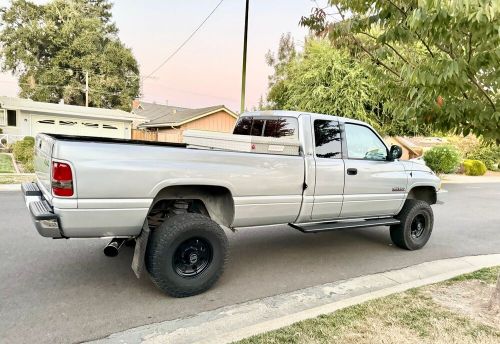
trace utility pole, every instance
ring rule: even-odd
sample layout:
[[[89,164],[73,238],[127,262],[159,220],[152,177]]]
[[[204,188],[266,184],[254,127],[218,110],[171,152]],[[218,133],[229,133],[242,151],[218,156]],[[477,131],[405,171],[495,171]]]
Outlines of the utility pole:
[[[85,74],[85,84],[86,82],[85,91],[85,106],[88,107],[89,101],[89,78],[88,71],[86,71]]]
[[[243,113],[245,110],[245,101],[246,81],[246,74],[247,52],[247,48],[248,26],[248,22],[249,4],[249,0],[246,0],[245,19],[244,36],[243,57],[242,76],[241,99],[240,113]]]

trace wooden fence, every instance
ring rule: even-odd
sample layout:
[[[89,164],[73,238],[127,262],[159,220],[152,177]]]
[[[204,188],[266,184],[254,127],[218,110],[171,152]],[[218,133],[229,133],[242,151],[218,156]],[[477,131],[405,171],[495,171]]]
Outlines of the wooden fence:
[[[158,141],[158,133],[155,131],[147,131],[143,130],[133,129],[132,132],[132,139],[135,140],[155,141]]]

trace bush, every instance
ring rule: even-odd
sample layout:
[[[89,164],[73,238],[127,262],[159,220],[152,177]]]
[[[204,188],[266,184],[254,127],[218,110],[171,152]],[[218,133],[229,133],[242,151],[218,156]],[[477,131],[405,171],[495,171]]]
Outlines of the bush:
[[[486,166],[482,161],[478,160],[465,160],[463,164],[464,166],[464,171],[466,175],[473,176],[480,176],[485,174],[487,170]]]
[[[486,165],[487,169],[493,171],[498,170],[500,161],[500,146],[492,144],[490,145],[484,143],[467,153],[465,157],[472,160],[478,160],[482,161]]]
[[[24,140],[18,141],[13,144],[13,153],[16,160],[22,163],[27,173],[28,172],[34,172],[34,146],[35,142],[32,137],[26,137]]]
[[[456,148],[452,146],[448,145],[441,145],[432,148],[425,152],[423,158],[427,166],[432,169],[436,173],[451,173],[455,171],[458,167],[461,161],[460,154]]]
[[[30,136],[25,136],[27,137],[24,137],[23,141],[29,142],[29,144],[30,144],[34,147],[35,142],[35,138]]]

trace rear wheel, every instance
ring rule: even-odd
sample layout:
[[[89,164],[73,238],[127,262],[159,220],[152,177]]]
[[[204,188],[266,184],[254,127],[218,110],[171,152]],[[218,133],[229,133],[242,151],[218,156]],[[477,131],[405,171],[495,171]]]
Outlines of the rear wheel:
[[[402,222],[398,225],[391,226],[390,231],[390,235],[393,242],[398,247],[409,250],[416,250],[424,247],[431,235],[433,227],[433,213],[432,209],[428,203],[424,201],[408,199],[405,203],[400,213],[395,217]]]
[[[222,274],[227,257],[228,245],[227,238],[220,226],[204,215],[191,213],[186,213],[169,217],[158,227],[152,231],[146,253],[146,266],[154,283],[163,291],[174,297],[183,297],[195,295],[204,292],[214,284]]]

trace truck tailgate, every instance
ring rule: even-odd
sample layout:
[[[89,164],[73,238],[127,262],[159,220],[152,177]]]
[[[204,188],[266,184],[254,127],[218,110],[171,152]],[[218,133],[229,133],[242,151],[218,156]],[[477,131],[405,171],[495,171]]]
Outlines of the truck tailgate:
[[[50,181],[51,175],[51,160],[52,152],[55,141],[53,138],[47,135],[40,134],[36,136],[35,151],[35,157],[34,161],[35,167],[35,172],[37,176],[40,188],[46,198],[46,199],[50,201],[51,195],[50,191],[51,189]]]

